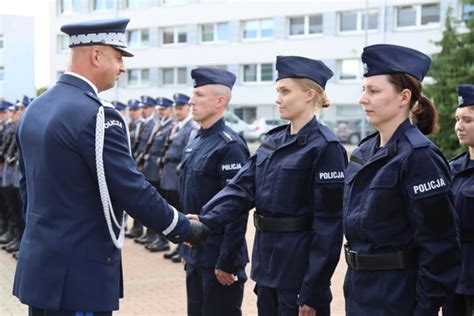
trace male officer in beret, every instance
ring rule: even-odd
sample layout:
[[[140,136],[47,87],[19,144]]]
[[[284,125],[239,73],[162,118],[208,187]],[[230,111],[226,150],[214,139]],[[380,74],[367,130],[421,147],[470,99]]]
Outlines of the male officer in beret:
[[[70,36],[71,57],[68,71],[61,76],[56,84],[30,104],[20,120],[17,137],[20,154],[20,165],[23,175],[20,186],[25,208],[26,228],[21,244],[13,291],[22,303],[29,305],[30,315],[71,315],[111,315],[119,306],[119,298],[123,295],[121,252],[124,238],[125,216],[123,210],[174,242],[187,242],[199,246],[207,236],[206,227],[189,221],[166,202],[136,169],[134,161],[131,157],[127,129],[122,116],[108,103],[104,102],[97,96],[98,92],[110,89],[125,70],[122,56],[133,56],[125,47],[125,31],[129,19],[118,18],[65,25],[60,29]]]
[[[225,125],[223,116],[231,97],[231,90],[236,79],[235,75],[225,70],[214,68],[198,68],[192,70],[191,75],[194,82],[194,89],[189,103],[192,108],[193,119],[201,126],[195,138],[185,149],[181,170],[180,185],[180,205],[186,213],[198,214],[204,205],[227,184],[247,161],[249,153],[246,143],[238,134]],[[246,278],[245,267],[248,262],[248,256],[245,236],[248,214],[245,213],[232,223],[228,225],[219,233],[211,235],[207,243],[200,250],[194,250],[184,245],[182,251],[185,263],[188,307],[188,315],[193,316],[241,315],[244,285]]]

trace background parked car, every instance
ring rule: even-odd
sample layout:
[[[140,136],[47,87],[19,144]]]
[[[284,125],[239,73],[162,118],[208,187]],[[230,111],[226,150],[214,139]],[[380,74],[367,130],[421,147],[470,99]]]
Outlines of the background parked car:
[[[282,119],[266,118],[259,118],[252,123],[247,130],[245,130],[243,134],[244,138],[248,141],[262,141],[264,134],[273,128],[281,125],[288,124],[288,121]]]
[[[249,124],[241,119],[235,114],[234,113],[229,111],[225,111],[224,116],[224,118],[226,125],[233,129],[236,132],[241,135],[243,135],[243,132],[249,128]]]
[[[351,120],[341,120],[337,122],[336,126],[333,130],[334,132],[339,138],[342,143],[347,143],[355,145],[359,144],[362,138],[362,131],[361,127],[362,119],[353,119]],[[376,131],[374,127],[368,123],[369,122],[364,121],[365,131],[365,136],[368,136]]]

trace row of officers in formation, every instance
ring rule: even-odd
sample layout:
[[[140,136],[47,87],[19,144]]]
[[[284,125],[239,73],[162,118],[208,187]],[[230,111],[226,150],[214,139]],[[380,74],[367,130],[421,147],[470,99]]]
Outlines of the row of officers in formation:
[[[111,315],[123,294],[121,252],[125,231],[123,209],[136,220],[127,235],[135,238],[142,234],[140,223],[149,228],[142,240],[152,240],[148,249],[169,249],[165,238],[182,246],[179,252],[185,261],[187,310],[189,315],[240,315],[248,258],[245,234],[249,211],[255,208],[253,222],[256,229],[252,257],[251,277],[256,283],[258,315],[330,316],[331,279],[338,262],[345,235],[344,255],[348,267],[343,287],[347,316],[387,315],[436,316],[442,307],[444,316],[473,316],[474,309],[474,84],[459,86],[459,105],[454,105],[457,139],[469,150],[448,162],[440,150],[425,136],[437,131],[437,111],[433,103],[422,94],[422,82],[431,65],[430,57],[414,49],[390,44],[369,45],[363,49],[364,78],[359,103],[377,132],[361,141],[349,158],[336,136],[315,117],[319,109],[330,105],[324,87],[334,73],[321,61],[298,56],[277,56],[276,104],[281,117],[290,123],[269,131],[256,151],[250,158],[246,143],[224,123],[223,114],[231,98],[235,75],[219,68],[196,68],[190,72],[195,86],[189,98],[179,93],[171,99],[144,97],[129,103],[130,128],[118,111],[98,97],[97,93],[111,88],[125,68],[122,57],[132,57],[120,36],[125,33],[128,18],[64,25],[61,30],[70,36],[71,63],[56,85],[34,100],[19,120],[16,139],[19,150],[20,190],[26,224],[21,244],[12,293],[29,306],[30,315]],[[160,122],[153,122],[153,113],[158,104]],[[132,113],[141,106],[142,118]],[[176,122],[172,118],[173,107],[176,112]]]

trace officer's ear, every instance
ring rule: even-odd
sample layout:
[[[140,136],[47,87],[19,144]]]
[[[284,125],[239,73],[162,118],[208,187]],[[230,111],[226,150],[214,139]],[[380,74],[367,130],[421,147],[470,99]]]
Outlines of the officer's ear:
[[[306,102],[310,103],[314,103],[315,97],[316,99],[316,94],[317,92],[313,89],[308,89],[306,92]]]
[[[100,63],[101,53],[102,53],[99,47],[93,45],[89,53],[90,63],[96,67],[99,67]]]
[[[407,89],[403,89],[400,93],[400,97],[401,105],[402,107],[407,106],[409,106],[411,100],[412,94],[411,90]]]

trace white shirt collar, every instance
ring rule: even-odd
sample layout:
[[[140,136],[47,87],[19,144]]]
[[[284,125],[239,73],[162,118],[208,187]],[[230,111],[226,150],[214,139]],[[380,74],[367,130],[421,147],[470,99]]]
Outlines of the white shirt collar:
[[[161,126],[165,125],[169,122],[173,120],[173,118],[171,117],[167,118],[165,117],[160,120],[160,124]]]
[[[177,125],[179,129],[183,128],[183,126],[189,122],[192,118],[191,114],[190,116],[189,114],[188,117],[187,117],[181,121],[178,122]]]
[[[98,90],[96,86],[90,81],[86,78],[81,75],[78,74],[73,72],[67,71],[63,73],[69,75],[70,75],[78,78],[84,81],[90,85],[94,91],[97,96],[98,94]]]
[[[144,124],[145,123],[148,123],[150,121],[154,118],[154,114],[153,114],[148,117],[143,119]]]

